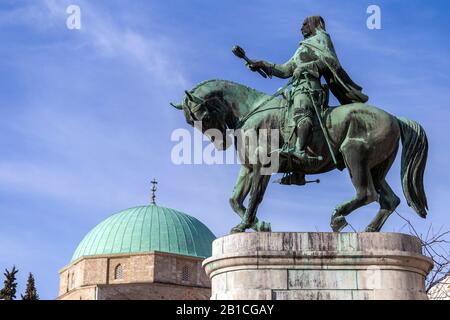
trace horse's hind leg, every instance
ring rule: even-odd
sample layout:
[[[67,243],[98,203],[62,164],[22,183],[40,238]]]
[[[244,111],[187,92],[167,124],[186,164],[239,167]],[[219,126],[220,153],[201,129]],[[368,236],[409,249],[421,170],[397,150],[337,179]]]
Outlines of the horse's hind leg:
[[[378,195],[374,186],[368,162],[367,152],[362,142],[357,142],[351,143],[347,142],[341,146],[341,150],[351,177],[352,182],[356,190],[356,196],[351,200],[336,207],[332,216],[331,225],[334,232],[340,232],[347,224],[345,217],[353,211],[378,199]]]
[[[235,212],[243,219],[246,211],[246,209],[243,203],[245,199],[249,193],[251,188],[252,177],[252,173],[249,169],[242,165],[231,196],[229,200],[230,205]],[[255,221],[251,228],[257,231],[268,231],[267,228],[269,228],[269,224],[255,218]]]
[[[379,202],[380,206],[380,210],[372,221],[367,227],[365,231],[368,232],[379,232],[389,216],[396,208],[400,204],[400,200],[392,190],[386,181],[385,177],[393,162],[395,158],[397,152],[395,150],[394,154],[381,165],[373,170],[372,169],[372,173],[374,184],[380,195]]]
[[[389,216],[396,208],[400,204],[400,200],[395,194],[385,180],[381,181],[379,205],[380,203],[380,210],[372,221],[367,227],[365,231],[368,232],[379,232]]]

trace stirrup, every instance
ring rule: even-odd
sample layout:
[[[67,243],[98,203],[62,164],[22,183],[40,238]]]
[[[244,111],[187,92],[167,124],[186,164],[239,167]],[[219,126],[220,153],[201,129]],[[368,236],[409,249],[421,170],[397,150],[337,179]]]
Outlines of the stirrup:
[[[302,161],[313,160],[317,160],[322,161],[324,157],[320,156],[309,156],[304,150],[298,151],[297,152],[295,147],[291,147],[293,148],[288,149],[286,153],[293,156],[298,159]]]
[[[313,183],[320,183],[320,179],[312,180],[305,180],[305,176],[303,175],[301,179],[298,179],[298,173],[292,172],[288,173],[285,173],[282,178],[276,180],[271,183],[277,183],[283,185],[297,185],[302,186],[306,184]]]
[[[296,148],[294,147],[289,150],[289,152],[290,154],[299,159],[303,161],[305,161],[309,159],[309,157],[304,150],[296,151]]]
[[[271,151],[270,154],[275,153],[290,153],[290,148],[289,150],[288,146],[285,145],[281,148],[277,149]]]

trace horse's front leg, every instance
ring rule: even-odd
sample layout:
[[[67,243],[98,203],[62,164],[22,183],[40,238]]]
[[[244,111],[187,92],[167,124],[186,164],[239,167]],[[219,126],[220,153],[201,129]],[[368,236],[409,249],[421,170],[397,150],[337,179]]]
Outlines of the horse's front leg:
[[[271,176],[269,175],[262,175],[258,166],[253,170],[252,174],[250,186],[250,197],[248,207],[245,212],[242,218],[242,222],[231,230],[231,233],[243,232],[247,229],[252,228],[258,231],[271,231],[270,224],[263,222],[259,223],[256,217],[258,207],[262,200]]]
[[[235,212],[243,219],[246,211],[246,209],[243,203],[245,199],[249,193],[251,188],[252,178],[252,171],[248,168],[242,165],[235,185],[231,196],[229,200],[230,205]],[[255,217],[255,221],[251,228],[256,231],[270,231],[270,224],[263,221],[259,221]]]

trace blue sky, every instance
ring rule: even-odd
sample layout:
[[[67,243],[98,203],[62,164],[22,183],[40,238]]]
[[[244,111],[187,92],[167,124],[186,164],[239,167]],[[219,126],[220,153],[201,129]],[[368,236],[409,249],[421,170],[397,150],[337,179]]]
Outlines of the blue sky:
[[[421,123],[428,134],[430,149],[425,181],[429,202],[429,218],[423,221],[406,205],[401,190],[398,159],[387,178],[402,201],[398,211],[409,218],[419,230],[426,231],[430,223],[450,229],[448,211],[450,171],[449,158],[450,136],[446,130],[450,121],[450,44],[446,35],[450,28],[448,17],[450,5],[447,1],[241,1],[182,1],[106,0],[86,1],[2,0],[0,6],[0,150],[0,270],[15,264],[19,269],[20,293],[29,271],[34,272],[41,297],[51,299],[57,296],[58,270],[68,263],[78,243],[91,228],[111,214],[126,208],[150,202],[149,181],[155,176],[159,181],[157,203],[192,214],[208,225],[217,236],[226,234],[239,220],[227,204],[238,172],[238,166],[174,165],[170,162],[171,134],[174,129],[188,127],[181,113],[169,107],[169,101],[178,101],[186,90],[205,79],[218,78],[236,81],[269,93],[284,85],[284,80],[266,80],[249,71],[230,52],[231,47],[239,43],[251,57],[281,63],[291,57],[300,40],[299,28],[304,16],[322,14],[343,66],[370,97],[370,103],[396,115],[408,117]],[[274,231],[328,231],[331,212],[335,205],[352,197],[354,193],[347,171],[321,174],[322,184],[303,187],[288,187],[271,184],[259,212],[260,217],[271,222]],[[376,203],[352,213],[349,222],[358,230],[363,230],[378,210]],[[75,31],[66,29],[66,7],[75,3],[81,7],[82,29]],[[382,30],[368,30],[366,8],[371,4],[379,5],[382,13]],[[383,231],[399,231],[404,224],[398,216],[392,214]]]

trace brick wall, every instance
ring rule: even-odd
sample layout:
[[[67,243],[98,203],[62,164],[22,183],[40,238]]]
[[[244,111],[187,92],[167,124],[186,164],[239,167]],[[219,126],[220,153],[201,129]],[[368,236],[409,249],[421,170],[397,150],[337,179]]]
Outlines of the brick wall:
[[[92,291],[92,286],[100,286],[102,298],[111,297],[115,299],[130,297],[134,299],[189,299],[210,299],[210,281],[201,265],[203,260],[199,258],[159,252],[139,253],[141,254],[123,254],[104,256],[83,257],[60,271],[60,280],[59,295],[61,299],[94,299],[96,290]],[[119,280],[115,278],[115,272],[118,265],[122,267],[122,276]]]

